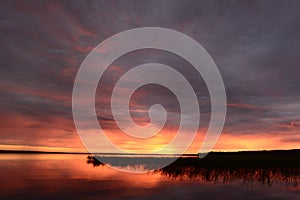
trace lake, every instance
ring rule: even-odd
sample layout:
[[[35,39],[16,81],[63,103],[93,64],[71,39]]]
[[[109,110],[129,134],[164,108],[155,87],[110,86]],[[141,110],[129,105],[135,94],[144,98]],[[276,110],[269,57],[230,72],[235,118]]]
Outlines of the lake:
[[[204,168],[199,169],[188,165],[171,165],[164,169],[146,173],[128,173],[119,171],[111,168],[105,165],[93,162],[87,155],[81,154],[8,154],[2,153],[0,156],[0,180],[1,184],[0,193],[0,199],[299,199],[300,195],[300,184],[299,168],[289,170],[275,169],[268,170],[255,168],[247,169],[214,169],[209,171]]]

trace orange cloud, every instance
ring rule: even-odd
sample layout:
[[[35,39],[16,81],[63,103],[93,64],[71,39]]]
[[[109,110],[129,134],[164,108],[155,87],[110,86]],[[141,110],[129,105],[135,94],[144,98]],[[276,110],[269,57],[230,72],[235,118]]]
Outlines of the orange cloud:
[[[50,99],[54,100],[63,101],[69,105],[71,101],[71,96],[63,93],[47,91],[42,90],[37,88],[29,87],[22,85],[15,84],[10,82],[9,84],[2,84],[0,85],[0,89],[3,91],[7,91],[16,93],[21,94],[32,96],[41,97]]]
[[[294,149],[298,147],[299,148],[300,146],[298,141],[290,142],[286,142],[282,141],[282,137],[283,136],[279,135],[270,136],[270,134],[256,133],[244,135],[231,135],[228,133],[224,133],[220,136],[219,140],[214,148],[215,151],[237,151],[258,150],[264,150],[285,149]]]
[[[228,107],[232,107],[244,109],[255,110],[259,110],[259,108],[255,106],[247,104],[238,104],[231,103],[227,104]]]

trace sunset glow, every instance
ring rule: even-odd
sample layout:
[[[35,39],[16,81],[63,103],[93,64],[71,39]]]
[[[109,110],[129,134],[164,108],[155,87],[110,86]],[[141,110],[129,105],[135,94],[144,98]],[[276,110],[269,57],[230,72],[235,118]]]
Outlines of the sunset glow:
[[[108,37],[117,33],[131,28],[149,26],[167,27],[184,33],[203,44],[216,63],[224,80],[227,96],[227,115],[224,129],[213,151],[228,151],[286,149],[295,149],[300,147],[300,128],[299,55],[299,38],[297,33],[287,28],[275,28],[292,26],[296,24],[297,17],[288,18],[283,12],[279,12],[277,18],[261,15],[259,5],[245,4],[236,6],[240,9],[232,9],[232,14],[226,13],[220,19],[219,12],[193,17],[184,12],[180,13],[163,4],[162,8],[170,10],[170,14],[160,13],[164,20],[158,20],[148,12],[144,15],[138,7],[135,11],[139,14],[135,15],[125,11],[131,7],[125,4],[112,11],[110,7],[100,12],[93,6],[81,6],[51,1],[41,5],[30,6],[19,1],[3,5],[1,15],[7,20],[2,26],[1,90],[0,143],[1,150],[22,150],[72,152],[87,152],[77,133],[72,116],[72,90],[76,74],[83,60],[93,48]],[[160,104],[168,111],[168,118],[162,131],[148,140],[134,138],[121,131],[115,122],[111,110],[111,94],[117,81],[122,75],[135,66],[145,63],[154,62],[167,64],[183,74],[190,82],[197,95],[201,113],[201,118],[197,136],[186,153],[198,153],[207,130],[211,113],[210,97],[205,83],[186,60],[167,52],[148,49],[129,53],[113,62],[100,80],[96,94],[96,110],[99,124],[113,144],[129,152],[144,153],[156,151],[168,144],[177,134],[180,121],[180,108],[175,96],[169,89],[152,83],[137,89],[130,101],[130,113],[134,121],[139,125],[149,124],[149,108],[155,104]],[[109,46],[98,53],[103,56],[111,50]],[[219,25],[212,26],[208,25],[216,19],[221,20]],[[117,13],[120,19],[111,21],[112,13]],[[240,16],[239,12],[248,14],[241,19],[231,16]],[[78,15],[78,8],[88,15]],[[103,148],[100,152],[109,152],[112,150]],[[198,26],[196,24],[192,19],[200,20]],[[166,75],[165,80],[173,79]],[[8,13],[20,13],[14,16]],[[171,154],[175,149],[168,149]],[[32,24],[28,27],[23,25]]]

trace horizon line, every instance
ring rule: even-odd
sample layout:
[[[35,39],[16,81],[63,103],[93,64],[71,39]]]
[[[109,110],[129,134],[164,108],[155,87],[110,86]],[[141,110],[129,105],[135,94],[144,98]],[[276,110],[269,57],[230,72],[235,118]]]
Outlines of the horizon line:
[[[247,150],[227,151],[213,151],[202,153],[194,153],[174,154],[169,153],[163,154],[158,154],[152,153],[154,154],[144,153],[112,153],[114,152],[107,153],[103,153],[99,152],[95,153],[85,152],[66,152],[52,151],[48,151],[28,150],[0,150],[0,154],[3,153],[26,153],[31,154],[29,153],[35,154],[33,153],[40,154],[38,153],[43,154],[92,154],[111,155],[195,155],[211,153],[229,153],[248,152],[260,152],[283,151],[291,151],[300,150],[300,148],[296,149],[285,149],[259,150]]]

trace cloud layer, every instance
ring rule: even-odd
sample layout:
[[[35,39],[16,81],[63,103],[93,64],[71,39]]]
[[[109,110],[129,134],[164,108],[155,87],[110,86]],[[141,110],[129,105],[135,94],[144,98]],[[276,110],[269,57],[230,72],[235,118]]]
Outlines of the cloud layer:
[[[0,99],[1,103],[0,128],[0,144],[83,148],[73,124],[71,102],[72,88],[76,73],[82,61],[92,48],[108,37],[125,30],[140,27],[150,26],[170,28],[185,33],[203,45],[215,61],[223,77],[228,99],[228,112],[224,130],[216,149],[228,150],[237,149],[261,149],[300,148],[300,56],[300,6],[297,0],[271,2],[267,1],[148,1],[79,1],[9,1],[0,3],[0,39],[1,43],[0,56]],[[200,134],[191,148],[194,153],[199,148],[210,118],[210,102],[207,89],[203,81],[186,61],[166,52],[151,50],[143,50],[124,55],[112,64],[100,81],[96,98],[96,108],[101,126],[108,130],[110,137],[127,146],[126,137],[119,133],[110,110],[110,96],[114,85],[120,76],[136,65],[152,62],[162,63],[173,67],[182,73],[191,83],[199,99],[201,114]],[[155,85],[148,85],[138,90],[131,100],[132,116],[137,123],[143,124],[149,121],[147,110],[153,103],[161,103],[169,112],[168,121],[163,133],[168,140],[177,129],[180,113],[177,100],[172,93],[165,88]]]

